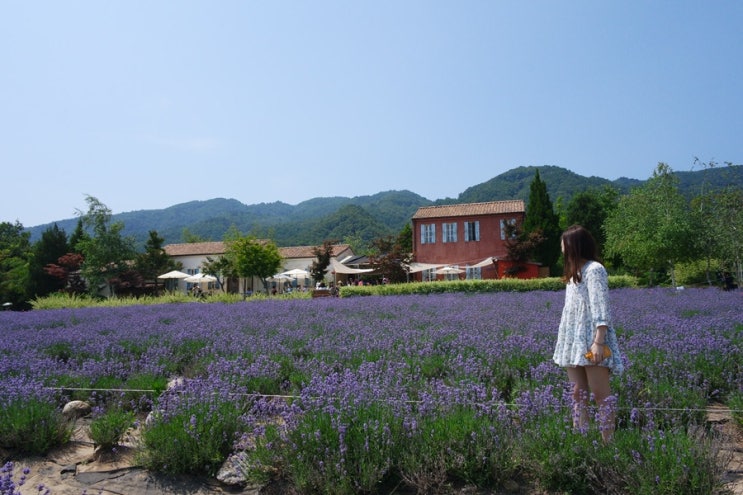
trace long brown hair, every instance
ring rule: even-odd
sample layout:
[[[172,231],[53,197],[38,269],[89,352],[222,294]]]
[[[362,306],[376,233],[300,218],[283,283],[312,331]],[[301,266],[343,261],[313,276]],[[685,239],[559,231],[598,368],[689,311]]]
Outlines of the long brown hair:
[[[561,239],[564,257],[564,266],[563,281],[567,282],[572,280],[577,283],[581,281],[580,265],[581,261],[600,261],[597,250],[597,245],[590,231],[579,225],[572,225],[562,233]]]

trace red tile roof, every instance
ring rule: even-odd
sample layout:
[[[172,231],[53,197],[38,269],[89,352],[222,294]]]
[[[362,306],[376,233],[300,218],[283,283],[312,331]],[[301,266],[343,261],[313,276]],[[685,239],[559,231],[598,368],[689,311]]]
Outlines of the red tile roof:
[[[195,256],[220,255],[226,253],[226,246],[224,242],[220,241],[214,241],[212,242],[182,243],[178,244],[171,244],[164,246],[165,253],[171,256]],[[317,246],[295,246],[293,247],[282,247],[278,248],[280,254],[283,259],[299,258],[315,258],[313,250]],[[345,251],[350,249],[349,244],[339,244],[333,246],[332,256],[336,257]]]
[[[283,259],[296,258],[313,258],[317,256],[312,251],[318,246],[296,246],[292,247],[283,247],[279,249]],[[333,246],[332,256],[336,257],[351,247],[347,244],[338,244]]]
[[[417,219],[466,216],[487,215],[497,214],[520,213],[525,213],[525,205],[523,200],[507,200],[505,201],[500,201],[476,203],[459,204],[423,207],[419,208],[412,218]]]
[[[215,241],[213,242],[200,242],[190,243],[170,244],[163,247],[164,251],[170,256],[181,256],[204,255],[218,255],[226,253],[225,243],[221,241]]]

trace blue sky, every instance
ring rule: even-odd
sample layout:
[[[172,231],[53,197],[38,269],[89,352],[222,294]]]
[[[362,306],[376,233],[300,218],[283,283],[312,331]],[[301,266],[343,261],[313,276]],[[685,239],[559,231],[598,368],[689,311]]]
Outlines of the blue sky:
[[[659,161],[678,171],[695,170],[694,160],[743,163],[743,1],[433,1],[130,1],[7,1],[0,4],[0,158],[3,192],[0,196],[0,221],[20,222],[28,227],[75,216],[76,210],[86,210],[85,195],[95,196],[115,213],[162,208],[187,201],[226,197],[248,204],[278,201],[294,204],[319,196],[357,196],[405,188],[432,200],[452,196],[518,166],[556,165],[586,176],[649,178]]]

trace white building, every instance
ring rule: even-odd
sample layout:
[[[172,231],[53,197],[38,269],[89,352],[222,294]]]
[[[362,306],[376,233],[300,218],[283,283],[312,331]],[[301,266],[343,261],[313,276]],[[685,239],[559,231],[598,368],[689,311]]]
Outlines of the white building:
[[[164,246],[165,252],[174,260],[182,264],[182,271],[190,275],[200,273],[208,257],[215,260],[226,253],[226,244],[221,241],[204,242],[172,244]],[[278,249],[283,261],[279,273],[295,269],[309,271],[312,264],[317,258],[313,251],[317,246],[278,247]],[[231,279],[223,281],[225,291],[234,293],[264,290],[262,282],[254,276],[253,280],[241,280]],[[311,288],[313,281],[308,277],[298,277],[272,282],[274,284],[279,283],[277,288],[280,292],[285,286]],[[348,244],[338,244],[333,246],[331,260],[338,261],[355,255]],[[191,285],[181,280],[178,284],[178,290],[189,290]],[[330,267],[326,277],[326,281],[332,281],[335,275]],[[218,289],[214,283],[212,289]]]

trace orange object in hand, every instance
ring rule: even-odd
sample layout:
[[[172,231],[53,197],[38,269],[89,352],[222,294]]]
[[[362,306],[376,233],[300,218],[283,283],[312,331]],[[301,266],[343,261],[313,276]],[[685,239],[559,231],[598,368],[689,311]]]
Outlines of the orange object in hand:
[[[603,346],[602,344],[603,350],[603,358],[605,359],[611,356],[611,352],[609,346],[605,344]],[[593,354],[591,350],[589,350],[584,356],[589,360],[593,360]]]

